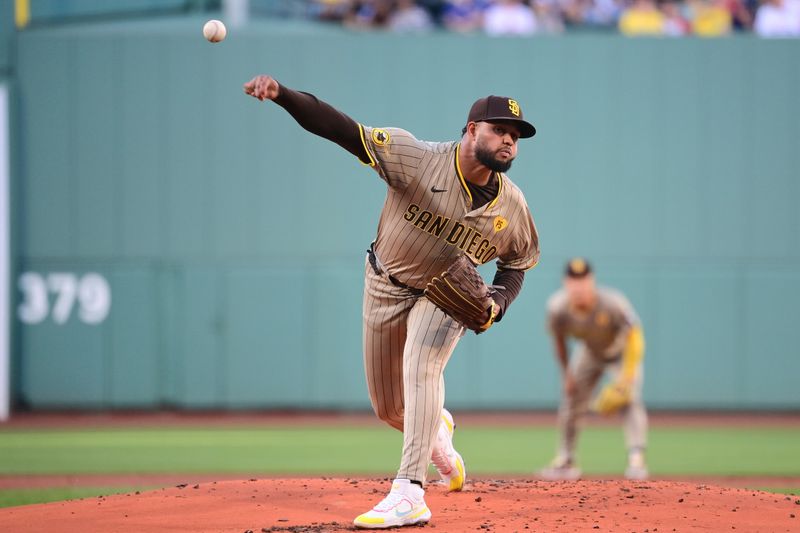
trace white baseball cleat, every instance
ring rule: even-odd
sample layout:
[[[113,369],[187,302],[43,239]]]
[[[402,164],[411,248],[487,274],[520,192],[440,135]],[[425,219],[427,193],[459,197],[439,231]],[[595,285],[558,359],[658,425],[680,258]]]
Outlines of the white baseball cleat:
[[[426,523],[431,519],[431,513],[424,500],[424,489],[406,479],[397,479],[393,482],[391,490],[387,496],[370,511],[359,516],[354,519],[354,524],[357,528],[374,529],[381,529]]]
[[[451,413],[445,409],[443,409],[437,437],[431,455],[431,461],[436,468],[443,481],[448,487],[448,491],[461,491],[464,486],[466,478],[466,472],[463,459],[459,453],[455,450],[452,442],[455,426]]]
[[[574,466],[571,460],[558,457],[548,466],[539,471],[539,478],[550,481],[561,481],[559,480],[573,481],[579,479],[581,475],[581,471],[578,467]]]
[[[635,449],[629,453],[628,461],[628,465],[625,471],[625,478],[631,480],[646,480],[650,476],[645,462],[644,453],[639,449]]]
[[[647,467],[643,465],[628,465],[625,471],[625,478],[629,480],[648,480],[649,474]]]

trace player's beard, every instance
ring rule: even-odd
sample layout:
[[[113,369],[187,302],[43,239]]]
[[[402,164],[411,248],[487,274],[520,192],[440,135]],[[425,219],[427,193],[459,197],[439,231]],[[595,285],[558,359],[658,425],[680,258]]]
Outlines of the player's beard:
[[[475,145],[475,157],[481,164],[493,171],[498,172],[505,172],[509,170],[513,162],[513,158],[503,161],[497,159],[491,150],[479,141]]]

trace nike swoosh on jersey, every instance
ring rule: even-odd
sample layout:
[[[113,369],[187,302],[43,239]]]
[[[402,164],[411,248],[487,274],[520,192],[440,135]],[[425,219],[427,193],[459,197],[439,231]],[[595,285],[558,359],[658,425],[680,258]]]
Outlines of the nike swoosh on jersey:
[[[434,186],[432,186],[430,190],[432,191],[430,192],[436,193],[447,192],[447,189],[438,189]]]

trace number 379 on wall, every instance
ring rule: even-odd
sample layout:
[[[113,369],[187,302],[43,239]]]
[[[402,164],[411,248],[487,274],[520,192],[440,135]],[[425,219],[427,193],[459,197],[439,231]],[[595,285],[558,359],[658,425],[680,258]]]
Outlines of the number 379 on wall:
[[[37,324],[43,322],[50,314],[55,324],[65,324],[73,313],[84,323],[94,325],[102,323],[108,315],[111,305],[111,292],[109,284],[101,274],[89,272],[79,277],[75,273],[55,272],[44,275],[32,272],[25,272],[19,276],[18,285],[22,298],[17,310],[19,319],[26,324]]]

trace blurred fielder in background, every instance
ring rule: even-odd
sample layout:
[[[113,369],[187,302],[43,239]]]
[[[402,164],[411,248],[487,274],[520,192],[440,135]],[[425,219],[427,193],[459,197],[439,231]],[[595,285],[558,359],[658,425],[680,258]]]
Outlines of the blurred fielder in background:
[[[628,465],[624,475],[630,479],[645,479],[648,475],[644,455],[647,433],[647,415],[642,399],[644,339],[640,321],[629,301],[619,292],[609,288],[596,286],[591,266],[585,259],[577,258],[568,262],[563,280],[563,288],[552,295],[547,304],[548,329],[553,338],[556,356],[562,370],[563,390],[558,419],[560,438],[556,456],[550,465],[539,472],[542,478],[552,480],[577,479],[582,474],[575,461],[575,450],[580,423],[589,408],[601,414],[610,415],[619,412],[623,413],[626,445],[628,450]],[[608,373],[610,381],[591,403],[593,391],[604,373]],[[577,341],[570,361],[566,342],[570,336]]]

